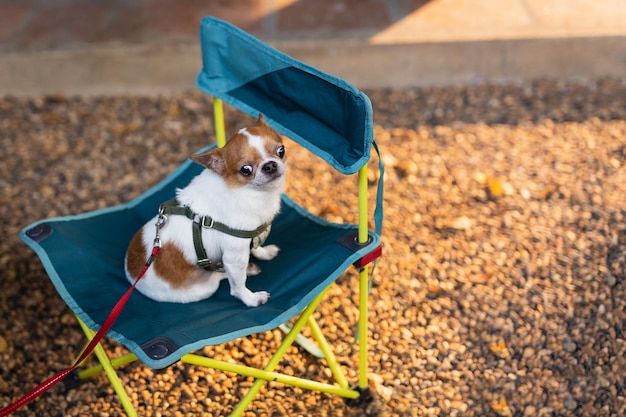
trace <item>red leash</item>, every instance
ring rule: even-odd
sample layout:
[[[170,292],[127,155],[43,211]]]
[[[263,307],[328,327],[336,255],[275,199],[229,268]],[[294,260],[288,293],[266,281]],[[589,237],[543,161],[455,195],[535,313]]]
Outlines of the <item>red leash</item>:
[[[140,279],[143,277],[158,254],[160,250],[160,240],[158,240],[158,230],[159,226],[157,226],[157,238],[151,254],[141,272],[134,283],[120,299],[113,308],[109,315],[101,327],[79,357],[72,366],[60,372],[39,385],[31,391],[15,402],[0,410],[0,417],[5,417],[16,411],[23,406],[39,397],[61,381],[69,374],[73,371],[92,353],[96,346],[112,326],[120,314]]]

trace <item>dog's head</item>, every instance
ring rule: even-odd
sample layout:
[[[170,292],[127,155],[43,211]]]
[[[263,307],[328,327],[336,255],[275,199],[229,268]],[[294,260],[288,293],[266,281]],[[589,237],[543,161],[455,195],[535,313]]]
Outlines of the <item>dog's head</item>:
[[[262,115],[259,115],[257,122],[252,126],[239,130],[226,144],[223,148],[215,148],[205,153],[192,155],[192,160],[221,176],[230,188],[249,187],[259,190],[273,190],[282,189],[285,181],[285,148],[280,135],[266,123]]]

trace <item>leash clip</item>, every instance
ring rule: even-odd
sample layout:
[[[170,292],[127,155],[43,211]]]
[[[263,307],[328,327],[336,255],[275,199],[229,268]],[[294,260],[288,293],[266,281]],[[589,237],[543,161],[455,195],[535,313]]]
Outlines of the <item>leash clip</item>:
[[[159,214],[157,221],[155,224],[157,231],[158,231],[164,227],[167,221],[167,215],[163,214]]]
[[[168,215],[164,214],[164,209],[162,205],[159,209],[159,212],[157,220],[155,224],[156,232],[155,238],[153,242],[153,246],[156,247],[161,248],[162,243],[160,237],[160,231],[165,225],[167,221],[167,216]]]

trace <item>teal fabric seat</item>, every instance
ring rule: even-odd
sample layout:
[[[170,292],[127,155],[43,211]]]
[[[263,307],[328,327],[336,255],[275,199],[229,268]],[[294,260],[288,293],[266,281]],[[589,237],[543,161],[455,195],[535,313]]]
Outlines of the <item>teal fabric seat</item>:
[[[281,246],[281,255],[270,262],[257,262],[264,272],[248,281],[249,288],[267,290],[273,295],[267,304],[251,309],[229,294],[228,282],[224,280],[217,293],[209,299],[189,304],[165,303],[156,302],[135,291],[109,334],[138,356],[141,361],[153,368],[167,367],[185,354],[209,345],[220,344],[240,337],[275,328],[300,312],[318,294],[354,262],[380,243],[375,235],[371,244],[355,251],[349,242],[355,238],[355,226],[334,225],[312,216],[284,195],[280,214],[274,222],[268,242]],[[127,291],[130,285],[124,274],[124,255],[128,243],[137,229],[155,215],[160,203],[173,196],[175,187],[184,186],[199,169],[194,165],[187,163],[161,184],[129,204],[81,215],[47,220],[33,224],[22,231],[21,237],[38,254],[59,294],[78,317],[92,329],[97,330],[119,298]]]
[[[135,291],[109,334],[151,368],[163,368],[177,361],[185,354],[209,345],[220,344],[240,337],[275,328],[300,312],[323,290],[355,262],[381,246],[379,232],[369,232],[370,240],[366,245],[355,245],[357,226],[332,224],[309,213],[284,195],[280,214],[274,222],[268,241],[281,247],[281,254],[275,260],[259,263],[264,273],[247,281],[252,290],[267,289],[272,295],[268,304],[251,309],[229,295],[228,283],[223,281],[217,293],[208,300],[187,304],[157,303]],[[369,160],[373,139],[371,106],[368,97],[344,81],[293,59],[266,45],[227,23],[214,18],[204,18],[200,30],[203,66],[196,83],[200,89],[254,116],[262,112],[271,126],[327,161],[331,167],[344,174],[354,174]],[[42,220],[28,226],[21,233],[21,239],[37,253],[61,298],[90,329],[97,330],[118,300],[130,287],[124,273],[124,253],[134,233],[156,213],[160,204],[173,197],[176,188],[185,186],[202,168],[188,161],[159,184],[127,204],[79,215]],[[376,212],[376,225],[380,226],[382,213]]]

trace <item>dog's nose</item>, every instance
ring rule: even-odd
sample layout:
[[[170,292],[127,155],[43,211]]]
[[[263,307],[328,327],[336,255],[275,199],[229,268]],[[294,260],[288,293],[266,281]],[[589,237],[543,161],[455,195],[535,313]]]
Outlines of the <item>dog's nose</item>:
[[[277,170],[278,166],[276,162],[275,161],[271,161],[262,166],[262,171],[267,174],[274,174]]]

